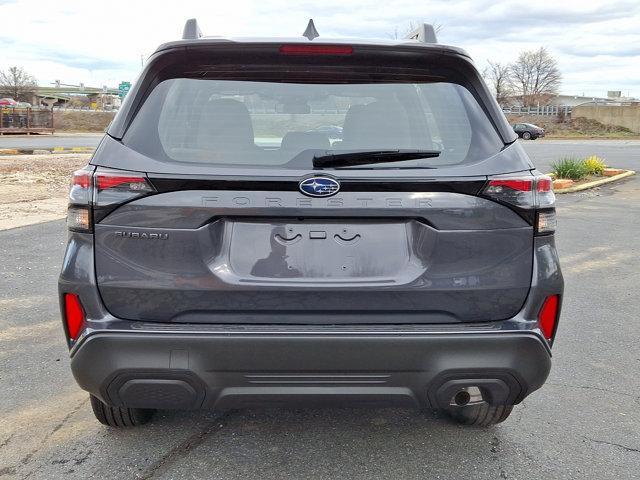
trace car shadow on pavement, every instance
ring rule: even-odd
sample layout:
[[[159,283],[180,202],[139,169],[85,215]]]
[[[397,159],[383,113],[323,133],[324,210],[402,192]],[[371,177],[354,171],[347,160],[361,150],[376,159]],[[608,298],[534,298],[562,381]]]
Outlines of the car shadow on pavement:
[[[334,408],[306,409],[259,409],[233,410],[222,413],[204,412],[165,412],[157,416],[150,429],[167,426],[172,430],[182,424],[195,421],[194,427],[189,435],[149,465],[140,478],[173,478],[177,472],[187,472],[195,477],[205,476],[214,469],[227,478],[251,478],[252,472],[263,471],[262,478],[357,478],[384,477],[413,478],[426,471],[448,473],[463,469],[462,465],[478,457],[490,463],[499,459],[500,426],[484,429],[478,429],[459,426],[429,412],[383,408]],[[500,475],[494,464],[491,470]],[[455,459],[456,465],[451,465],[451,458]]]

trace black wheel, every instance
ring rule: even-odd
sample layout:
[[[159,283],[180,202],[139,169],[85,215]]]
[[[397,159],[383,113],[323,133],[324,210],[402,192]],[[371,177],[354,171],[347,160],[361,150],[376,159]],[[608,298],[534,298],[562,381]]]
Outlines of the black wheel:
[[[531,133],[527,132],[525,132],[522,134],[522,138],[526,140],[532,139],[531,138]]]
[[[486,403],[474,405],[470,405],[462,407],[455,407],[445,410],[446,414],[453,420],[458,423],[465,425],[473,426],[484,427],[500,423],[507,419],[513,409],[513,405],[506,405],[492,406]]]
[[[109,406],[93,395],[89,395],[93,412],[98,421],[103,424],[111,427],[120,428],[132,427],[142,425],[149,422],[156,410],[150,409],[115,407]]]

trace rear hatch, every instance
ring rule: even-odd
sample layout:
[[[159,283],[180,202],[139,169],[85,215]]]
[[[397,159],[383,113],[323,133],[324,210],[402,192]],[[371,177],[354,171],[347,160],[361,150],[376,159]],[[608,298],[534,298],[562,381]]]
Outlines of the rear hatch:
[[[412,46],[315,45],[316,50],[300,49],[300,45],[254,44],[238,47],[212,44],[162,51],[155,55],[93,159],[93,204],[96,274],[101,297],[112,314],[123,319],[163,322],[214,323],[365,324],[482,322],[509,318],[521,310],[531,283],[535,211],[517,195],[525,191],[533,197],[537,182],[519,145],[510,145],[512,133],[465,56]],[[521,192],[513,178],[530,184]]]

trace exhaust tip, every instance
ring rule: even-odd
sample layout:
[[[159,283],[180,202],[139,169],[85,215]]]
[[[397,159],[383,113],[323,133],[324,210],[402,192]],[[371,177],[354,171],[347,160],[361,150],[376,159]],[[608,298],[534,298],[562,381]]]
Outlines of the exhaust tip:
[[[433,404],[443,409],[461,407],[465,407],[484,404],[497,405],[501,405],[514,404],[513,399],[520,390],[512,392],[511,388],[504,380],[497,378],[461,378],[448,380],[441,384],[434,394]]]
[[[449,401],[449,406],[454,407],[461,407],[480,404],[485,402],[482,392],[478,386],[474,385],[468,385],[457,389]]]
[[[458,406],[463,406],[467,405],[470,401],[471,400],[471,396],[469,392],[465,390],[460,390],[462,391],[457,392],[453,399],[453,403]]]

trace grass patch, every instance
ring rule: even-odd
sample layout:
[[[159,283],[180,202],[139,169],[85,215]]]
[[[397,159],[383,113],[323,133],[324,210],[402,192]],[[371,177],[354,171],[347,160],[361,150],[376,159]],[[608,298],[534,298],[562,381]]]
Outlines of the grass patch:
[[[588,172],[584,162],[576,158],[566,157],[552,164],[552,172],[556,178],[561,179],[579,180],[587,176]]]

